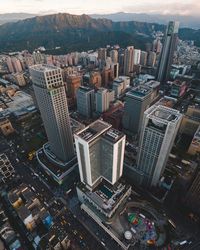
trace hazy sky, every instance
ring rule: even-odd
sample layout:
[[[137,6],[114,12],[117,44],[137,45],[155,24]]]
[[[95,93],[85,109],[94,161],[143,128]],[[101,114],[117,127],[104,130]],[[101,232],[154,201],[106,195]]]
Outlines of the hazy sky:
[[[0,0],[0,13],[20,12],[39,13],[47,13],[66,12],[76,14],[80,14],[84,13],[88,14],[99,13],[111,13],[120,11],[129,12],[146,12],[168,14],[182,14],[186,15],[188,14],[199,15],[200,11],[200,0]]]

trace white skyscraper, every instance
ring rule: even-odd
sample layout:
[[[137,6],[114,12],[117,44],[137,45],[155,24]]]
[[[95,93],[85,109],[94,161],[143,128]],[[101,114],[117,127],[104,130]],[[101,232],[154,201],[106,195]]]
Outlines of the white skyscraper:
[[[142,185],[147,186],[155,186],[157,185],[164,170],[171,150],[181,122],[182,116],[179,111],[163,106],[158,106],[154,105],[145,111],[141,130],[140,139],[139,151],[137,164],[137,168],[138,172],[142,173],[143,177]]]
[[[48,139],[48,146],[49,151],[46,151],[47,155],[55,162],[56,157],[59,161],[66,162],[70,161],[74,156],[73,138],[70,123],[66,93],[66,87],[63,81],[62,76],[61,69],[54,66],[46,65],[36,65],[31,67],[30,68],[30,73],[32,78],[34,90],[42,118],[47,135]]]
[[[101,182],[102,178],[106,180],[111,184],[115,184],[122,175],[125,145],[125,135],[119,131],[113,129],[111,125],[101,120],[97,120],[81,131],[75,135],[75,141],[81,182],[87,185],[88,188],[92,190],[97,185]]]

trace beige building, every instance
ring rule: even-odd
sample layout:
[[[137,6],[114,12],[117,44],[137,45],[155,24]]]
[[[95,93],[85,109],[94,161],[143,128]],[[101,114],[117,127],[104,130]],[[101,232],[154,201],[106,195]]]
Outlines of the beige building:
[[[2,134],[6,136],[14,132],[15,131],[13,127],[12,126],[11,122],[6,118],[0,118],[0,130]]]
[[[26,85],[26,83],[23,73],[16,73],[12,76],[14,76],[15,81],[18,86],[22,86],[21,87]]]

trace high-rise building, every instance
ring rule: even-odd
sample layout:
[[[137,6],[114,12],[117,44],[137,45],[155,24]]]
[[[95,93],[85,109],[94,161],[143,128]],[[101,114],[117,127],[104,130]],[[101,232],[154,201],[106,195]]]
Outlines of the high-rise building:
[[[92,71],[90,74],[89,84],[93,87],[94,85],[96,88],[100,88],[102,84],[102,79],[101,75],[99,71]]]
[[[119,74],[119,63],[112,63],[111,66],[112,73],[113,77],[113,79],[118,78]]]
[[[82,77],[78,74],[71,74],[66,76],[67,90],[67,94],[70,98],[75,99],[76,97],[76,93],[78,89],[82,84]]]
[[[95,95],[96,99],[96,111],[102,113],[108,110],[111,102],[113,102],[115,98],[115,94],[114,91],[103,88],[100,88],[96,93]]]
[[[15,71],[14,67],[12,63],[11,57],[7,57],[6,60],[7,67],[10,73],[14,73]]]
[[[133,62],[134,60],[134,65],[136,65],[140,64],[141,50],[135,49],[134,52],[134,59]]]
[[[77,90],[77,109],[78,113],[82,115],[87,118],[91,118],[93,114],[94,108],[95,108],[94,103],[95,98],[94,89],[88,87],[82,86]]]
[[[152,51],[157,53],[158,54],[161,52],[162,48],[162,44],[160,40],[161,39],[157,39],[153,41],[153,46]]]
[[[133,135],[135,135],[139,133],[141,128],[144,112],[149,106],[151,102],[151,96],[152,92],[151,88],[150,88],[146,86],[139,86],[135,88],[134,88],[126,94],[125,101],[125,106],[123,120],[123,127],[125,130]]]
[[[151,51],[148,52],[147,61],[147,66],[152,67],[154,67],[156,62],[156,53]]]
[[[105,62],[107,57],[107,49],[105,48],[99,48],[98,51],[98,59]]]
[[[146,51],[141,51],[140,61],[140,65],[145,66],[146,66],[147,62],[147,58],[148,54]]]
[[[63,163],[70,161],[75,155],[74,151],[73,140],[68,109],[66,93],[66,87],[64,83],[63,84],[61,69],[54,66],[46,65],[37,65],[30,67],[30,72],[33,83],[33,87],[44,125],[48,139],[48,145],[43,147],[46,154],[54,163],[58,158],[58,161],[65,162]]]
[[[125,48],[124,57],[124,73],[125,75],[129,75],[131,71],[132,72],[133,71],[134,59],[134,48],[133,46],[129,46],[129,48],[128,46],[126,50]]]
[[[118,51],[116,50],[111,50],[110,52],[110,56],[112,60],[112,61],[114,64],[118,63]]]
[[[139,154],[138,152],[137,168],[138,172],[142,173],[143,176],[142,181],[142,186],[155,186],[157,185],[164,170],[171,150],[181,122],[182,116],[179,111],[163,106],[154,105],[145,111],[141,131],[140,135]]]
[[[159,64],[157,70],[157,80],[161,82],[162,83],[167,80],[168,80],[170,73],[171,66],[173,62],[174,51],[175,51],[177,41],[178,37],[179,22],[176,22],[170,21],[167,28],[166,32],[165,39],[161,54],[160,55]]]
[[[104,67],[104,69],[103,69],[101,74],[102,78],[101,77],[102,81],[102,86],[103,86],[107,87],[109,83],[111,83],[113,79],[113,73],[111,69],[109,68]]]
[[[111,185],[115,184],[122,175],[125,145],[125,135],[117,130],[113,129],[111,125],[101,120],[97,120],[81,131],[75,135],[75,141],[78,160],[79,170],[81,182],[87,185],[92,191],[96,185],[98,185],[102,178],[107,180]]]

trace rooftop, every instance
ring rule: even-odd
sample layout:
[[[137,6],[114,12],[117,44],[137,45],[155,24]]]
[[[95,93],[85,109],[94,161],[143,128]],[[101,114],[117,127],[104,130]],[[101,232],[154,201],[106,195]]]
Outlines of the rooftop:
[[[127,93],[126,95],[130,97],[137,97],[142,99],[144,97],[148,96],[152,91],[150,87],[141,85],[142,86],[136,86],[138,87],[134,88]]]
[[[40,72],[48,72],[54,70],[58,70],[59,68],[55,66],[51,65],[43,64],[36,64],[38,65],[31,66],[30,69],[33,70]]]
[[[78,188],[82,190],[86,195],[89,199],[90,199],[98,206],[106,212],[108,212],[112,210],[118,203],[119,201],[123,196],[130,188],[130,186],[126,184],[123,180],[121,180],[114,185],[114,186],[110,184],[110,183],[103,179],[93,192],[89,191],[85,185],[86,184],[80,183],[78,184]]]
[[[93,90],[92,88],[84,86],[80,86],[82,87],[79,87],[78,91],[87,92],[89,92]]]
[[[124,135],[123,133],[113,128],[111,128],[103,135],[103,139],[104,138],[112,142],[115,142],[122,138]]]
[[[110,128],[111,128],[111,125],[101,120],[98,120],[94,122],[87,127],[83,130],[76,134],[80,137],[80,138],[86,141],[90,141],[106,131]]]
[[[181,113],[177,110],[173,109],[160,105],[156,106],[157,105],[154,105],[145,112],[148,113],[151,119],[154,119],[158,121],[166,123],[167,122],[174,122],[178,120],[178,119],[182,117]]]

